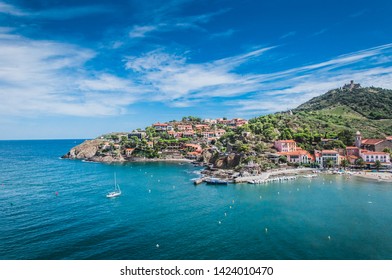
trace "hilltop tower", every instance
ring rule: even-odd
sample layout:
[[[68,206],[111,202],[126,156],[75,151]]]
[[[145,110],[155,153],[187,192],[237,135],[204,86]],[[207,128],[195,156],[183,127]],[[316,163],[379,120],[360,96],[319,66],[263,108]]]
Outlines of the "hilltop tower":
[[[350,84],[345,84],[343,87],[343,89],[348,89],[346,90],[352,91],[353,89],[357,89],[361,87],[362,86],[358,83],[354,83],[354,80],[352,80],[351,79]]]
[[[358,131],[356,132],[355,141],[355,146],[359,148],[361,148],[362,141],[362,137],[360,132]]]

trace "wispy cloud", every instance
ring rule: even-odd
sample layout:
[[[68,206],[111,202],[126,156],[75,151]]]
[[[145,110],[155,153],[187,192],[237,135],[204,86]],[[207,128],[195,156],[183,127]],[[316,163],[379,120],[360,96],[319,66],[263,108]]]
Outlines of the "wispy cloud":
[[[246,99],[236,102],[236,110],[241,113],[254,114],[268,113],[285,110],[293,108],[314,97],[322,94],[331,89],[340,87],[344,84],[351,80],[355,80],[365,86],[375,86],[387,88],[392,88],[392,64],[390,59],[392,58],[392,44],[388,44],[340,56],[323,62],[295,68],[279,72],[254,77],[253,81],[259,83],[260,87],[258,93]],[[383,57],[384,63],[380,63],[378,57]],[[228,105],[232,105],[229,100]]]
[[[315,33],[312,34],[312,36],[318,36],[328,31],[328,29],[326,28],[324,28],[320,30],[315,32]]]
[[[147,26],[149,25],[143,26],[135,25],[129,33],[129,36],[132,38],[141,38],[145,37],[148,33],[150,33],[159,29],[159,26]]]
[[[172,16],[168,17],[161,15],[157,15],[152,24],[149,21],[149,24],[138,24],[133,26],[128,34],[132,38],[143,38],[148,36],[153,32],[168,32],[182,30],[190,29],[202,31],[206,31],[203,27],[203,25],[209,22],[215,17],[225,13],[229,11],[229,9],[221,9],[215,12],[190,16],[183,17],[179,16]],[[164,11],[167,13],[167,10]],[[232,33],[235,31],[231,31]]]
[[[148,53],[140,57],[128,57],[126,68],[135,72],[144,85],[150,85],[154,93],[150,98],[155,101],[163,102],[171,106],[193,106],[206,102],[211,98],[220,98],[226,101],[226,105],[233,106],[235,111],[242,114],[273,112],[293,108],[313,97],[321,94],[330,89],[341,86],[349,80],[354,79],[365,85],[391,87],[392,66],[390,66],[392,57],[392,44],[388,44],[339,56],[329,60],[276,72],[264,74],[258,74],[249,72],[240,74],[236,72],[236,68],[248,63],[260,63],[260,59],[265,52],[273,50],[274,47],[262,48],[238,55],[204,63],[189,63],[187,56],[170,54],[159,50]]]
[[[292,31],[290,32],[289,32],[281,36],[280,39],[286,39],[284,38],[295,36],[297,32],[296,31]]]
[[[81,6],[67,7],[61,7],[50,9],[34,11],[34,10],[23,9],[13,5],[0,1],[0,13],[8,14],[13,16],[31,18],[39,18],[55,20],[65,20],[78,17],[82,17],[88,15],[94,14],[109,13],[113,11],[112,7],[100,5]]]
[[[2,31],[0,38],[0,99],[0,115],[30,115],[63,114],[77,116],[89,116],[114,115],[122,113],[125,107],[139,99],[144,90],[127,79],[122,78],[103,73],[88,72],[84,67],[85,63],[93,59],[97,54],[93,51],[70,44],[60,43],[52,41],[35,40]]]
[[[210,35],[211,40],[212,39],[221,38],[230,37],[237,31],[233,29],[229,29],[223,32],[214,33]]]
[[[0,1],[0,13],[2,13],[11,15],[16,16],[23,16],[27,15],[25,12],[18,8],[10,4],[6,3],[2,1]]]
[[[202,101],[211,96],[218,97],[224,97],[248,93],[254,89],[254,84],[247,84],[246,78],[242,75],[235,73],[235,68],[260,56],[264,53],[272,49],[273,47],[255,49],[247,53],[209,62],[196,64],[194,63],[188,63],[187,57],[180,55],[175,55],[166,53],[161,50],[150,52],[140,57],[128,57],[126,64],[126,68],[137,73],[144,84],[149,85],[155,90],[156,94],[150,97],[157,101],[161,101],[170,105],[181,104],[192,104],[189,99]]]

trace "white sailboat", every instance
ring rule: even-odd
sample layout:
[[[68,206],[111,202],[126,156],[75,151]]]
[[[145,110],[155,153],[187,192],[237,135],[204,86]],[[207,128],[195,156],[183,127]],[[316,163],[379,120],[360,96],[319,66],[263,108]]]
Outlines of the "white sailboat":
[[[107,198],[111,198],[116,197],[121,195],[121,191],[120,187],[116,182],[116,174],[114,174],[114,191],[110,192],[106,195]]]

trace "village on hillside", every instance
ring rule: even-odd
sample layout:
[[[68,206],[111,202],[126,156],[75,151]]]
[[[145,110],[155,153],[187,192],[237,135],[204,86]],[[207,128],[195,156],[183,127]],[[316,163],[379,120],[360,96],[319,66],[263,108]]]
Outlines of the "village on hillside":
[[[240,127],[248,123],[246,119],[236,118],[229,120],[225,118],[209,119],[203,119],[191,117],[184,117],[181,121],[159,122],[153,124],[144,130],[138,129],[126,134],[126,133],[104,135],[99,138],[107,140],[101,144],[100,150],[104,153],[113,153],[120,155],[129,160],[142,158],[156,158],[176,160],[184,159],[195,160],[199,160],[204,150],[213,148],[217,149],[214,145],[218,139],[224,135],[228,130]]]
[[[195,117],[184,117],[181,121],[159,122],[153,124],[144,130],[138,129],[129,133],[117,134],[109,134],[99,138],[103,140],[99,152],[101,156],[110,155],[123,157],[127,161],[131,161],[143,159],[151,159],[180,160],[185,159],[204,162],[203,154],[206,150],[224,157],[232,153],[237,153],[228,147],[221,148],[219,139],[229,131],[235,131],[248,124],[248,120],[237,118],[229,120],[225,118],[211,119],[202,119]],[[351,146],[346,147],[311,151],[301,148],[295,140],[289,139],[278,140],[271,142],[268,151],[268,159],[277,166],[282,165],[316,167],[323,168],[342,167],[371,168],[382,169],[391,167],[392,136],[381,139],[363,139],[359,130]],[[326,146],[337,139],[321,139],[321,143]],[[258,166],[251,159],[246,165],[247,169]],[[241,133],[245,137],[251,138],[251,132],[245,130]]]

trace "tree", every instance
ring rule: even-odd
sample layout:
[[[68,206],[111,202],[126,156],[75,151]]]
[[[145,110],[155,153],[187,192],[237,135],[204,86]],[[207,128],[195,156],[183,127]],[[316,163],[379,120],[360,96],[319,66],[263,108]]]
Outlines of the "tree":
[[[347,129],[344,130],[338,133],[338,138],[346,145],[351,146],[354,141],[354,133],[351,131]]]
[[[328,168],[332,168],[334,165],[334,161],[332,159],[328,159],[326,163],[326,165]]]
[[[325,149],[331,149],[340,148],[344,148],[346,147],[344,143],[340,140],[332,140],[334,141],[330,141],[326,143],[323,147]]]
[[[117,135],[111,135],[111,139],[115,141],[118,141],[119,140],[119,136]]]
[[[392,152],[392,150],[389,148],[385,148],[383,151],[383,152],[390,153]]]
[[[378,160],[376,160],[375,163],[375,167],[377,170],[378,172],[379,170],[382,166],[380,161]]]
[[[355,163],[357,166],[362,167],[365,165],[365,161],[361,158],[360,158],[356,160]]]
[[[283,156],[280,156],[278,161],[280,162],[278,163],[287,163],[287,157],[282,155]]]
[[[249,152],[250,148],[249,145],[245,144],[244,144],[240,145],[240,146],[238,150],[238,152]]]
[[[344,159],[342,160],[340,165],[345,169],[349,164],[349,161],[346,159]]]

